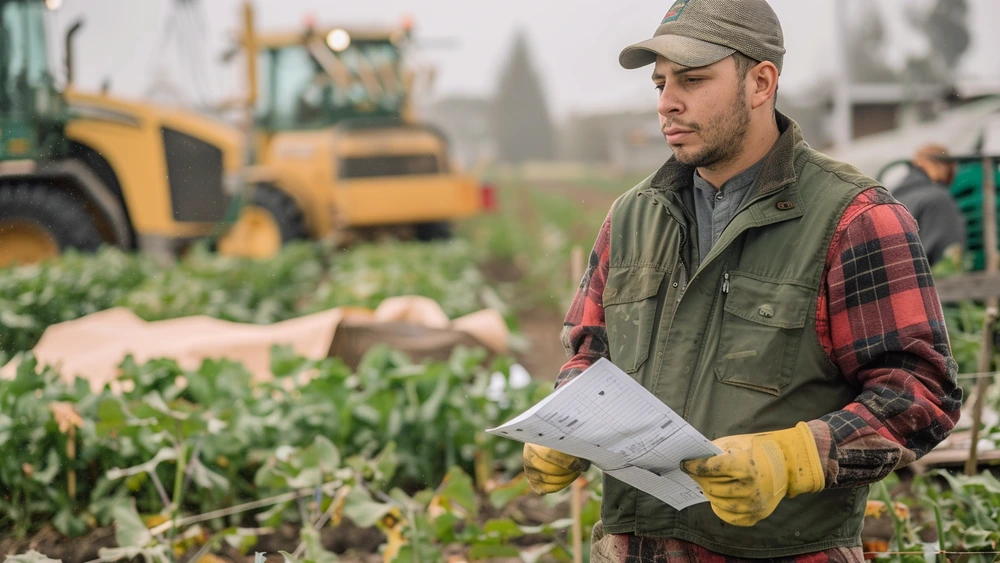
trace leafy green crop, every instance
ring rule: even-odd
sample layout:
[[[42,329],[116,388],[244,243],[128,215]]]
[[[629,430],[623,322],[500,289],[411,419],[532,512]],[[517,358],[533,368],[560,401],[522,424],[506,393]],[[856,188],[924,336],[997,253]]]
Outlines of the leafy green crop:
[[[128,359],[120,367],[123,393],[93,393],[83,381],[65,384],[53,369],[41,369],[26,353],[15,378],[0,383],[0,529],[23,537],[47,523],[66,536],[81,536],[95,526],[115,525],[116,547],[100,549],[102,561],[129,560],[139,556],[152,563],[165,563],[218,550],[224,544],[245,553],[255,546],[261,530],[292,524],[301,530],[299,550],[281,552],[288,563],[335,563],[339,558],[321,545],[319,530],[348,518],[357,526],[378,528],[385,536],[385,561],[441,561],[445,551],[461,544],[469,557],[507,556],[535,562],[543,554],[557,561],[570,561],[569,519],[533,527],[505,508],[529,492],[522,477],[507,482],[521,467],[521,444],[486,435],[484,430],[511,418],[550,393],[550,386],[536,382],[498,395],[489,380],[508,377],[510,361],[502,357],[487,367],[484,350],[457,348],[448,361],[416,363],[385,347],[372,349],[353,373],[339,359],[307,360],[282,347],[272,350],[273,381],[251,385],[250,373],[238,363],[206,360],[197,370],[183,371],[169,358],[139,365]],[[583,522],[587,532],[599,516],[599,494],[587,494]],[[545,498],[547,504],[565,503],[569,490]],[[518,543],[527,534],[534,538],[532,546]],[[42,555],[29,552],[21,560],[33,561]],[[75,491],[69,486],[71,473],[77,477]],[[486,475],[486,483],[470,475]]]
[[[106,524],[124,500],[133,499],[140,514],[157,513],[170,504],[173,510],[206,511],[258,498],[277,483],[297,487],[318,485],[319,474],[289,479],[289,468],[272,464],[293,448],[321,448],[309,455],[338,467],[341,457],[375,458],[392,446],[392,470],[382,472],[383,485],[414,492],[441,481],[452,466],[474,475],[477,463],[490,463],[489,471],[519,468],[520,450],[517,443],[486,435],[483,430],[508,420],[547,394],[549,386],[535,383],[508,391],[500,402],[487,391],[494,372],[507,377],[509,361],[501,358],[491,366],[484,366],[485,350],[457,349],[448,362],[411,363],[404,355],[385,348],[371,349],[353,374],[338,358],[310,361],[277,347],[272,356],[273,382],[251,385],[250,373],[240,364],[226,361],[206,361],[195,371],[183,371],[171,360],[156,360],[140,366],[128,359],[122,364],[120,380],[126,392],[116,396],[107,389],[95,395],[81,379],[70,385],[61,381],[54,369],[39,369],[29,353],[20,365],[16,378],[0,382],[0,529],[25,534],[48,520],[64,535],[78,535],[97,524]],[[77,481],[74,493],[68,485],[71,470]],[[66,411],[78,422],[67,427]],[[76,448],[69,456],[70,440]]]
[[[891,474],[872,488],[869,499],[881,501],[884,506],[894,505],[894,510],[887,511],[895,529],[888,549],[901,555],[879,555],[874,558],[879,561],[892,561],[917,562],[924,561],[924,553],[928,551],[932,554],[944,552],[949,560],[976,562],[995,561],[1000,541],[1000,483],[989,470],[975,476],[957,475],[945,470],[934,470],[924,475],[918,475],[904,488],[897,475]],[[894,499],[890,497],[889,487],[898,491]]]
[[[351,305],[375,308],[388,296],[421,295],[436,300],[451,319],[489,306],[499,309],[514,324],[505,306],[480,273],[473,248],[463,241],[455,240],[436,244],[399,242],[370,246],[361,245],[343,252],[321,243],[301,243],[288,246],[275,258],[264,261],[220,257],[198,246],[185,259],[170,267],[160,266],[149,257],[106,249],[91,257],[72,253],[40,265],[0,270],[0,362],[21,351],[31,350],[47,326],[116,306],[126,306],[146,321],[193,315],[207,315],[225,320],[266,324],[334,307]]]

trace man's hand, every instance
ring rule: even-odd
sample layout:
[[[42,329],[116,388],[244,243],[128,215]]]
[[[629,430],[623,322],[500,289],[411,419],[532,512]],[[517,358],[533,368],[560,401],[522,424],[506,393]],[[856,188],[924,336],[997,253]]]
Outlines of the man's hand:
[[[684,461],[681,465],[682,470],[689,475],[702,487],[716,515],[728,523],[739,526],[752,526],[772,513],[782,498],[823,490],[825,482],[817,447],[811,431],[805,422],[800,422],[794,428],[771,432],[724,437],[713,442],[725,452],[709,458]]]
[[[590,465],[589,461],[565,454],[543,446],[526,443],[523,450],[524,470],[530,486],[532,490],[539,494],[546,494],[556,492],[563,489],[577,479],[581,472],[586,470]]]

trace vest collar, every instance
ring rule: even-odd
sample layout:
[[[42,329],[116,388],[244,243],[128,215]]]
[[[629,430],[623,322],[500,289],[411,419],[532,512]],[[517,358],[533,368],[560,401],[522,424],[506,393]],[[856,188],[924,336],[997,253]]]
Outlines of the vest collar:
[[[740,235],[749,228],[760,227],[804,216],[804,205],[796,181],[796,151],[805,145],[801,131],[794,121],[780,113],[776,113],[780,136],[766,157],[753,189],[753,194],[737,213],[733,220],[694,273],[692,280]],[[655,203],[662,203],[665,210],[681,223],[686,231],[690,227],[687,220],[693,220],[680,203],[683,190],[693,190],[693,175],[696,168],[680,163],[672,156],[651,178],[647,188],[639,190],[639,194],[647,196]]]

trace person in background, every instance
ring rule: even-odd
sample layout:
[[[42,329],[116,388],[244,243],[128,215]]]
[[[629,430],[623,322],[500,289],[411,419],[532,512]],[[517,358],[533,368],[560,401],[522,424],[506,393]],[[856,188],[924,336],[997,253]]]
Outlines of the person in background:
[[[966,244],[966,227],[965,220],[949,190],[957,169],[956,163],[940,158],[949,156],[945,147],[935,144],[928,144],[921,147],[915,154],[908,174],[893,192],[893,196],[905,206],[918,224],[919,236],[931,265],[936,265],[946,254],[946,249],[957,247],[964,252]]]

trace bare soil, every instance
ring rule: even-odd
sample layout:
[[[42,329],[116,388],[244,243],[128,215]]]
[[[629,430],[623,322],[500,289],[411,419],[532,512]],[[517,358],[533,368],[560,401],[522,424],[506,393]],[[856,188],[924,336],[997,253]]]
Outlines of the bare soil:
[[[521,315],[519,319],[521,332],[530,347],[526,352],[518,355],[518,360],[535,379],[554,380],[567,360],[566,352],[561,343],[560,334],[563,324],[563,315],[553,311],[541,309],[535,309]]]
[[[47,526],[33,535],[25,539],[7,538],[0,539],[0,558],[33,550],[64,563],[87,563],[98,559],[100,548],[116,547],[113,527],[96,528],[80,538],[66,538],[51,527]],[[337,527],[327,526],[321,530],[320,538],[324,548],[335,553],[340,563],[382,563],[383,557],[378,548],[386,541],[384,535],[375,528],[359,528],[346,518]],[[501,510],[495,509],[482,498],[479,520],[485,521],[491,518],[512,517],[526,525],[536,525],[566,517],[569,510],[565,502],[552,508],[539,496],[529,495],[515,499]],[[287,523],[270,534],[260,536],[257,543],[245,555],[224,543],[220,551],[213,554],[223,561],[235,563],[253,563],[255,551],[265,553],[267,563],[285,563],[280,551],[294,553],[299,543],[299,527]],[[466,561],[467,546],[451,545],[444,548],[444,561]],[[514,540],[517,545],[528,546],[546,543],[548,538],[528,535]],[[194,549],[178,558],[178,563],[191,563],[198,550]],[[479,561],[486,563],[506,563],[521,560],[506,558],[493,558]]]

